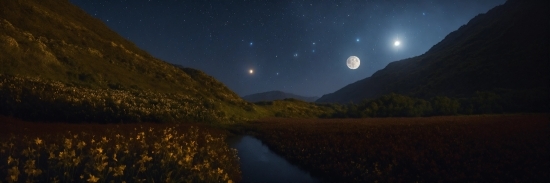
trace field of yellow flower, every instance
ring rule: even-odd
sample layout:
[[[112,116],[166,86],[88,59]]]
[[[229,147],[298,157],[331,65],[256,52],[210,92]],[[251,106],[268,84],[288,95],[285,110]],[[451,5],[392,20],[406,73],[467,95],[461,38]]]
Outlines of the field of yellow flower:
[[[225,135],[218,133],[213,133],[201,126],[179,125],[150,125],[146,126],[136,125],[76,125],[50,124],[50,128],[38,129],[42,124],[38,123],[35,127],[29,126],[25,127],[20,124],[27,122],[8,123],[0,126],[5,128],[0,138],[0,181],[15,182],[103,182],[111,181],[124,182],[231,182],[240,180],[240,170],[236,150],[229,148],[225,142]],[[81,133],[60,129],[47,130],[56,126],[64,126],[68,129],[82,129]],[[11,136],[4,133],[11,128],[20,128],[20,131],[13,130]],[[2,123],[9,120],[2,118]],[[32,131],[41,131],[36,134]],[[86,130],[81,128],[91,128]]]

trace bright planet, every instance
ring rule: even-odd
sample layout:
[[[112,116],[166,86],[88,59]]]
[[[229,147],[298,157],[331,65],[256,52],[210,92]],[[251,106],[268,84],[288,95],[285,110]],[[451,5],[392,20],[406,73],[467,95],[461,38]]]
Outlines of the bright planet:
[[[347,60],[347,66],[351,69],[357,69],[360,65],[360,59],[356,56],[350,56]]]
[[[394,46],[399,46],[400,44],[400,40],[399,42],[398,40],[394,42]]]

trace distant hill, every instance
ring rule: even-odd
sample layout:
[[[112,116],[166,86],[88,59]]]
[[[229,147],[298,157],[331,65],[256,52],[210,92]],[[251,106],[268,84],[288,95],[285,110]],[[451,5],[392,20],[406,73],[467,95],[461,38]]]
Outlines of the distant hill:
[[[248,95],[243,97],[243,99],[249,102],[271,101],[277,100],[281,100],[285,99],[290,98],[296,99],[308,102],[313,102],[319,98],[317,97],[307,97],[284,92],[280,91],[270,91],[268,92],[259,93]]]
[[[457,30],[447,35],[444,39],[422,55],[390,63],[383,69],[378,71],[369,77],[348,85],[331,94],[327,94],[318,99],[319,103],[340,103],[357,102],[367,99],[373,99],[389,93],[394,93],[422,98],[430,98],[436,96],[445,96],[458,98],[474,96],[477,91],[490,92],[502,97],[509,97],[511,102],[517,102],[521,100],[536,101],[543,103],[549,101],[550,85],[550,43],[549,39],[550,29],[550,9],[546,1],[532,1],[510,0],[504,4],[496,7],[484,14],[478,15]]]
[[[189,68],[177,67],[155,58],[108,28],[103,22],[87,14],[82,10],[65,0],[44,1],[40,0],[12,1],[0,1],[0,114],[38,120],[85,121],[108,122],[164,121],[189,121],[226,122],[230,119],[240,119],[249,112],[254,110],[253,105],[243,100],[223,84],[201,71]]]

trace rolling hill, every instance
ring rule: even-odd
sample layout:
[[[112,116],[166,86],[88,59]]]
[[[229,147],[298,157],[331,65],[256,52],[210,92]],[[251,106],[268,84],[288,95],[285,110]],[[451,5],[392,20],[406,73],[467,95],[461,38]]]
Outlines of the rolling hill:
[[[287,93],[280,91],[268,91],[270,92],[265,92],[248,95],[243,97],[244,100],[251,102],[270,101],[277,100],[281,100],[285,99],[290,98],[296,99],[308,102],[314,102],[319,97],[308,97],[297,95],[291,93]]]
[[[222,122],[245,118],[246,114],[254,110],[254,106],[243,100],[223,84],[201,71],[190,68],[179,67],[155,58],[108,28],[103,22],[89,15],[68,1],[60,0],[51,1],[30,0],[26,1],[0,1],[0,114],[36,120],[115,122],[156,121],[189,121]]]
[[[315,102],[322,103],[339,103],[358,102],[368,99],[374,99],[386,94],[393,93],[427,99],[437,96],[444,96],[457,98],[470,97],[479,92],[490,92],[514,102],[535,103],[548,106],[550,89],[550,65],[549,42],[550,27],[549,22],[550,10],[547,2],[539,1],[531,1],[509,0],[504,4],[496,7],[484,14],[478,15],[457,30],[447,35],[444,39],[422,55],[390,63],[383,69],[376,72],[371,76],[348,85],[332,93],[324,95]]]

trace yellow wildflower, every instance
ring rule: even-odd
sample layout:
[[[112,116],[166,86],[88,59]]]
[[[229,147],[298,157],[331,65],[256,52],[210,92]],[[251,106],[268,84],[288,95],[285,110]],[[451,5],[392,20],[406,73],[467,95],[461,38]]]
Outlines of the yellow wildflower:
[[[77,145],[78,149],[82,149],[85,145],[86,147],[86,143],[83,141],[79,142]]]
[[[18,176],[19,178],[20,171],[19,171],[17,166],[16,166],[12,167],[12,168],[8,170],[9,177],[8,181],[13,181],[17,182],[18,180]]]
[[[99,178],[92,175],[91,174],[89,179],[86,180],[89,182],[95,182],[93,183],[98,182]]]
[[[41,139],[37,137],[35,140],[35,143],[38,145],[42,144],[42,140]]]
[[[72,140],[70,139],[65,139],[65,145],[68,149],[69,148],[72,146]]]
[[[126,165],[120,165],[120,166],[115,168],[113,176],[115,177],[120,176],[122,176],[125,168],[126,168]]]

